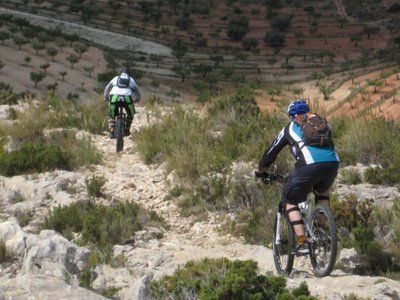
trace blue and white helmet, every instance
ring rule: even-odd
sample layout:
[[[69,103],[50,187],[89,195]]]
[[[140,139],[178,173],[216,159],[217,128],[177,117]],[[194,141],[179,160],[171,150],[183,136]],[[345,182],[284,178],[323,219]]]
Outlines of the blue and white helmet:
[[[290,117],[295,117],[299,114],[304,114],[310,111],[309,105],[308,105],[306,101],[299,99],[297,99],[290,103],[290,104],[288,107],[287,112]]]

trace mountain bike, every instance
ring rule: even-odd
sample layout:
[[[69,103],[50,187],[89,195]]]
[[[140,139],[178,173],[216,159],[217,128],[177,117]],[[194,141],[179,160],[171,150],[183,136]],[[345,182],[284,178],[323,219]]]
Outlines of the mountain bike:
[[[319,203],[314,207],[309,193],[306,201],[299,204],[299,208],[305,224],[305,230],[309,248],[309,254],[302,254],[303,255],[309,255],[314,272],[316,276],[321,277],[329,275],[333,270],[337,254],[337,231],[333,213],[330,207],[327,205]],[[274,223],[273,242],[272,240],[274,262],[277,272],[281,275],[289,276],[293,268],[294,261],[294,257],[300,254],[296,252],[296,238],[292,224],[291,224],[282,204],[280,200]],[[264,184],[269,184],[274,181],[282,181],[285,177],[279,174],[256,173],[256,177],[260,178]]]
[[[124,135],[126,123],[126,115],[125,108],[126,104],[125,97],[123,96],[119,96],[116,105],[116,122],[115,127],[116,147],[116,151],[117,153],[122,151],[124,146]]]

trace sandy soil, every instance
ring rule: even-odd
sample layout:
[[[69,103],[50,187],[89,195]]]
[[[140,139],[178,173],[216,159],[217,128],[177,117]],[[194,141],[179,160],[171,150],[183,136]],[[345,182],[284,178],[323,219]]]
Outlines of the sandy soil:
[[[47,94],[46,86],[54,83],[58,83],[56,94],[62,97],[66,97],[70,93],[75,93],[79,94],[81,99],[92,96],[96,93],[93,89],[98,88],[97,73],[104,72],[106,69],[102,51],[94,47],[90,47],[87,52],[83,54],[81,59],[72,69],[66,58],[68,55],[75,54],[72,48],[66,46],[61,54],[60,50],[53,62],[46,54],[45,50],[40,51],[37,57],[33,48],[29,45],[24,45],[19,51],[11,41],[7,41],[4,45],[0,45],[0,56],[5,64],[3,68],[0,72],[0,82],[4,82],[9,84],[18,92],[30,91],[41,94]],[[43,71],[40,66],[48,62],[50,66],[47,70],[47,77],[42,81],[38,83],[37,89],[34,89],[34,84],[30,78],[30,72],[36,72]],[[89,77],[87,72],[83,68],[87,66],[95,66],[93,74]],[[65,77],[65,82],[58,73],[64,71],[68,73]],[[53,47],[59,49],[54,43],[48,43],[48,47]],[[31,60],[28,64],[24,61],[25,57],[31,57]]]

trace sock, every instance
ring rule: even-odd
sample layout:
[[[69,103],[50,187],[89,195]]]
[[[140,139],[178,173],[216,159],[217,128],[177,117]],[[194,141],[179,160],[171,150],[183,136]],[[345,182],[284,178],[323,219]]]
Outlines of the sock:
[[[306,239],[307,238],[303,235],[299,236],[297,236],[297,241],[298,245],[303,245],[305,243]]]

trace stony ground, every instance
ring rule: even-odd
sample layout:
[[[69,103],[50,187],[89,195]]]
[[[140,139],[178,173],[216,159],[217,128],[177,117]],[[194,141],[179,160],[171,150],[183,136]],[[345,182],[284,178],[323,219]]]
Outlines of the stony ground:
[[[117,268],[106,265],[96,268],[97,279],[92,286],[99,290],[112,286],[121,288],[117,295],[122,299],[146,299],[146,288],[150,279],[173,273],[175,269],[190,260],[198,260],[205,257],[227,257],[231,259],[251,259],[257,261],[261,273],[274,272],[274,268],[271,249],[261,246],[243,244],[241,239],[219,234],[220,219],[217,215],[209,214],[208,218],[200,220],[198,217],[184,218],[179,214],[179,208],[172,202],[163,199],[173,185],[175,179],[172,173],[168,173],[164,165],[145,165],[135,150],[135,142],[131,138],[127,139],[124,152],[116,156],[114,141],[110,141],[106,136],[100,135],[91,137],[104,156],[104,165],[94,166],[75,172],[57,171],[40,174],[8,178],[0,177],[1,211],[0,235],[18,255],[14,262],[0,266],[0,298],[13,299],[53,299],[56,294],[62,299],[66,298],[81,299],[102,299],[99,295],[87,290],[79,288],[76,276],[65,278],[66,270],[72,274],[81,268],[89,250],[77,246],[51,231],[42,231],[39,235],[36,226],[48,213],[51,208],[87,198],[85,179],[93,175],[100,175],[106,177],[105,191],[106,197],[97,201],[107,203],[133,201],[162,215],[170,226],[169,230],[163,232],[149,227],[135,236],[135,242],[127,245],[115,246],[114,255],[123,254],[126,258],[125,264]],[[303,281],[307,282],[312,293],[323,299],[339,299],[352,293],[365,297],[376,299],[391,299],[400,293],[400,282],[378,277],[356,276],[338,269],[333,272],[331,276],[323,278],[316,278],[311,271],[308,261],[304,259],[296,259],[296,266],[288,282],[289,287],[296,287]],[[29,225],[20,229],[11,216],[18,210],[34,212],[34,216]],[[140,107],[134,123],[135,128],[146,125],[153,119]],[[391,200],[392,190],[384,190],[376,196]],[[350,187],[343,185],[338,188],[342,193],[346,192],[346,186],[350,191],[358,191]],[[17,195],[22,196],[19,201],[15,201]],[[363,190],[371,193],[367,186]]]

